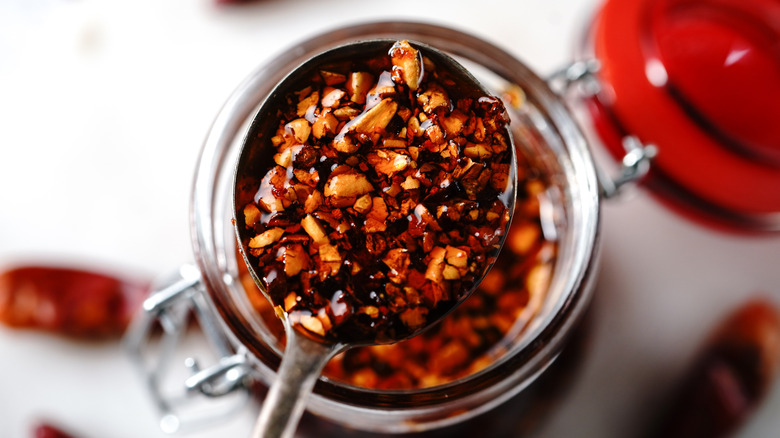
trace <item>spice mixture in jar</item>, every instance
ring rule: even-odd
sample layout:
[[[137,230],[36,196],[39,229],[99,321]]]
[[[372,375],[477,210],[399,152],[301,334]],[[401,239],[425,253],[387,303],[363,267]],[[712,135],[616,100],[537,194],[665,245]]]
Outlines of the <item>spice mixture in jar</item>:
[[[545,195],[548,185],[543,176],[524,156],[518,154],[518,193],[513,222],[509,229],[505,243],[494,265],[476,291],[448,316],[420,335],[394,344],[360,347],[354,348],[333,358],[323,370],[324,377],[359,387],[384,390],[399,390],[430,387],[447,383],[477,372],[490,364],[505,352],[504,341],[513,337],[529,323],[542,305],[557,255],[557,242],[544,234],[541,207],[546,202]],[[270,303],[260,295],[251,277],[243,266],[241,279],[252,304],[261,316],[266,326],[280,340],[284,335],[282,325],[275,316]]]

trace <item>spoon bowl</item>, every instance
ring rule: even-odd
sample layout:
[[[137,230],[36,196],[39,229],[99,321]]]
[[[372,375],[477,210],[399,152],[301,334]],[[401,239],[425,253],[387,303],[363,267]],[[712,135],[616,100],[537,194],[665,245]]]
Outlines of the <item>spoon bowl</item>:
[[[415,249],[398,246],[382,251],[373,251],[376,232],[363,233],[352,231],[369,224],[373,210],[388,212],[374,196],[365,224],[348,223],[306,211],[286,211],[278,192],[286,190],[293,175],[292,164],[307,146],[304,138],[287,157],[273,145],[280,142],[280,117],[283,121],[292,96],[302,97],[309,79],[334,66],[353,65],[368,69],[373,58],[391,53],[416,62],[418,73],[395,64],[380,76],[362,113],[338,127],[333,143],[348,137],[361,144],[347,143],[312,160],[310,171],[330,175],[315,184],[331,204],[359,211],[357,199],[338,197],[339,180],[350,190],[377,185],[376,178],[367,184],[353,166],[360,161],[358,148],[375,158],[359,169],[390,181],[395,173],[380,174],[384,162],[416,167],[420,180],[426,181],[426,171],[437,168],[421,159],[410,159],[411,147],[401,153],[368,144],[379,132],[399,123],[395,107],[389,117],[375,116],[385,106],[398,104],[380,93],[383,77],[403,82],[399,98],[432,106],[439,85],[431,85],[426,98],[415,82],[436,71],[438,81],[458,93],[461,100],[436,114],[436,121],[450,121],[463,102],[474,102],[477,107],[503,108],[464,67],[437,49],[416,42],[411,52],[391,40],[371,40],[344,45],[320,54],[303,63],[280,82],[260,107],[246,135],[236,167],[234,187],[234,222],[241,252],[251,275],[263,294],[272,302],[285,327],[287,343],[277,379],[266,398],[253,437],[292,436],[307,399],[325,363],[336,353],[355,346],[399,341],[420,333],[453,309],[474,290],[494,262],[514,211],[516,167],[511,131],[503,127],[504,149],[489,146],[462,141],[431,152],[434,133],[426,131],[432,124],[422,120],[420,128],[430,140],[420,146],[419,157],[448,156],[447,147],[470,153],[449,162],[461,165],[424,188],[424,202],[419,203],[398,226],[382,229],[396,244],[406,242]],[[294,309],[315,298],[289,290],[301,285],[286,280],[307,272],[318,286],[315,294],[333,298],[318,311]],[[336,232],[350,237],[345,240],[356,256],[344,259],[323,231],[323,220]],[[490,168],[491,186],[503,187],[485,195],[485,178],[478,194],[473,185]],[[306,232],[297,235],[309,242],[311,250],[306,251],[287,234],[302,227]],[[503,157],[506,174],[489,165],[490,154]],[[469,197],[447,205],[447,194],[458,189]],[[357,126],[369,119],[385,126],[363,132]],[[298,115],[312,125],[317,116],[304,106]],[[401,185],[404,190],[423,192],[409,176]],[[274,171],[287,161],[287,170],[276,172],[286,182],[273,185]],[[289,268],[291,259],[305,260],[306,269]],[[479,228],[469,223],[490,218],[492,226]],[[467,236],[472,245],[488,248],[483,252],[471,251],[465,244]],[[273,243],[287,237],[290,245],[273,250]],[[462,228],[471,231],[462,241],[452,241]],[[247,212],[247,205],[260,202],[264,208]],[[411,287],[414,272],[418,272],[415,285],[424,284],[428,289]],[[290,136],[299,135],[290,124],[283,126]],[[440,229],[447,222],[453,227],[449,235]],[[368,189],[359,191],[355,197],[365,199]],[[427,269],[410,269],[425,261]],[[372,283],[380,276],[383,290]],[[441,238],[426,241],[428,232]],[[400,296],[405,305],[396,305]],[[419,242],[408,238],[419,235]],[[273,205],[269,206],[269,190]]]

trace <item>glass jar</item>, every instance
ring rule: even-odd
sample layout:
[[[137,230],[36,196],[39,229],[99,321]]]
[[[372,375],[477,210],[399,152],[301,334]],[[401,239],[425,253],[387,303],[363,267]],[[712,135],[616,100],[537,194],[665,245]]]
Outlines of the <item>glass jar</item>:
[[[278,342],[255,312],[239,279],[235,232],[232,226],[232,187],[235,164],[244,133],[257,107],[273,87],[290,71],[315,54],[352,40],[380,38],[406,39],[431,45],[457,58],[497,95],[507,92],[519,101],[507,104],[519,152],[532,159],[547,181],[544,232],[557,243],[557,256],[540,309],[527,325],[503,341],[507,352],[477,372],[448,383],[422,389],[392,390],[365,389],[321,377],[306,407],[318,420],[304,419],[301,430],[316,424],[317,435],[338,436],[380,434],[421,434],[425,436],[468,434],[470,424],[484,436],[514,435],[521,426],[540,405],[540,389],[545,393],[545,377],[555,368],[578,361],[565,359],[564,345],[576,335],[591,298],[592,287],[597,261],[601,193],[615,188],[615,184],[600,177],[594,165],[585,140],[559,95],[543,80],[507,52],[479,38],[449,28],[420,23],[386,22],[358,25],[334,30],[299,43],[256,70],[237,88],[218,115],[203,145],[193,187],[190,222],[198,270],[180,276],[147,300],[144,319],[128,334],[128,344],[134,355],[139,355],[152,325],[148,315],[165,315],[182,296],[195,305],[202,327],[223,356],[213,368],[197,371],[186,383],[187,388],[213,395],[224,394],[248,379],[269,383],[280,361]],[[173,409],[162,409],[172,429],[177,423]],[[162,397],[152,381],[151,387],[156,398]]]

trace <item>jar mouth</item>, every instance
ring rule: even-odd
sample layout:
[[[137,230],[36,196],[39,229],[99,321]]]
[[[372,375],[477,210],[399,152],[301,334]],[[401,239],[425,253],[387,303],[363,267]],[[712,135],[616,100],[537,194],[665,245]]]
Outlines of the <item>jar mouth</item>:
[[[550,176],[554,187],[553,232],[559,240],[559,253],[542,311],[530,322],[509,352],[481,371],[446,384],[414,390],[385,390],[367,389],[326,379],[319,380],[309,407],[311,411],[337,421],[345,417],[344,408],[359,413],[359,421],[380,430],[393,431],[436,427],[451,423],[486,410],[524,388],[554,360],[589,300],[597,249],[599,213],[599,190],[594,167],[583,136],[563,103],[545,82],[507,52],[477,37],[445,27],[413,22],[377,22],[339,28],[305,40],[258,68],[236,89],[217,116],[204,143],[196,172],[191,202],[190,223],[195,254],[208,294],[237,348],[244,348],[253,354],[260,377],[270,382],[280,359],[272,347],[275,342],[247,309],[246,295],[238,280],[234,233],[230,225],[233,173],[238,152],[252,115],[268,93],[288,72],[315,54],[346,42],[362,39],[393,38],[422,42],[444,51],[461,61],[490,89],[512,86],[521,88],[525,101],[521,108],[509,113],[527,141],[523,144]],[[442,405],[468,414],[440,415]]]

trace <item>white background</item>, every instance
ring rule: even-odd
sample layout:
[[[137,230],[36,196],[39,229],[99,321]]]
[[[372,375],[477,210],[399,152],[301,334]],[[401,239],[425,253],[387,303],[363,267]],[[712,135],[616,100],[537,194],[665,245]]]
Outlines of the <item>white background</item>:
[[[229,93],[250,71],[283,48],[310,35],[343,24],[391,18],[426,20],[466,30],[504,47],[544,76],[567,62],[597,2],[593,0],[556,0],[512,2],[397,1],[372,3],[363,1],[267,0],[240,7],[218,7],[209,0],[70,0],[1,0],[0,13],[0,266],[21,260],[53,260],[102,267],[132,275],[155,276],[192,259],[187,226],[188,197],[198,151],[210,123]],[[714,323],[746,298],[761,294],[780,302],[780,238],[733,236],[701,228],[674,215],[640,189],[605,206],[603,221],[604,253],[597,295],[595,334],[579,380],[537,437],[631,437],[643,429]],[[81,344],[34,332],[18,332],[0,326],[0,437],[23,438],[31,436],[30,426],[41,417],[63,425],[84,438],[161,436],[152,406],[118,344]],[[780,388],[775,387],[768,400],[739,435],[743,438],[775,437],[780,426]],[[224,424],[186,437],[247,436],[255,414],[250,410]]]

